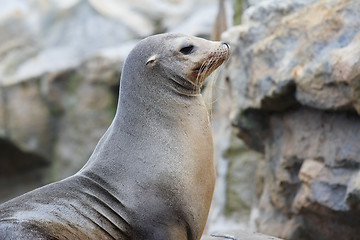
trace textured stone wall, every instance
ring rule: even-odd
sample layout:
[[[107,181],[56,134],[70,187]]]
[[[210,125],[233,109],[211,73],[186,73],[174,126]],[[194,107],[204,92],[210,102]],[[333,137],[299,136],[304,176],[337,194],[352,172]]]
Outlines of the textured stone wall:
[[[360,138],[360,53],[360,2],[356,0],[318,0],[279,1],[273,0],[258,3],[244,12],[241,25],[234,27],[223,35],[224,39],[230,42],[232,47],[232,56],[227,65],[224,76],[219,84],[229,99],[218,103],[230,106],[228,119],[238,131],[238,136],[252,149],[264,154],[264,166],[258,167],[260,183],[262,176],[264,183],[258,205],[259,214],[256,220],[257,230],[286,239],[312,240],[333,239],[358,239],[360,232],[359,206]]]

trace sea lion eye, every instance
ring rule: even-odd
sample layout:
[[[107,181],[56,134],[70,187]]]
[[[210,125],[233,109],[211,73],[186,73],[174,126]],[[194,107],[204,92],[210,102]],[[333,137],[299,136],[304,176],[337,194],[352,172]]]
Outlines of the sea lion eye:
[[[180,51],[182,53],[186,55],[190,54],[193,50],[194,48],[194,46],[193,45],[189,45],[189,46],[181,48]]]

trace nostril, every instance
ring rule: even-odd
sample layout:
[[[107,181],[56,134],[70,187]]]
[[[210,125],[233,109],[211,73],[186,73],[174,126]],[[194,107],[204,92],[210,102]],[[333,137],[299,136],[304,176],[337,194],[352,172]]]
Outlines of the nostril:
[[[229,50],[230,48],[230,47],[228,43],[224,42],[221,43],[225,45],[226,45]]]

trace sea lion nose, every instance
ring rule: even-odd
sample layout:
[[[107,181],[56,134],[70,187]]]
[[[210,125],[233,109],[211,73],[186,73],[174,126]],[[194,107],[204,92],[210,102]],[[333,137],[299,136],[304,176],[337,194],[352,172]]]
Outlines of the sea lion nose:
[[[230,49],[230,45],[228,43],[224,42],[221,43],[225,45],[226,45],[228,49]]]

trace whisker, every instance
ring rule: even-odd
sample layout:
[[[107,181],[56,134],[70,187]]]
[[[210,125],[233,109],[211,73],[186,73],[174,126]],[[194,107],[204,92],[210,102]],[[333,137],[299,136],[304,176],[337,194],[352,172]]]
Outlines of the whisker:
[[[207,73],[209,69],[209,65],[210,66],[212,61],[214,57],[213,55],[206,63],[206,66],[205,64],[204,69],[201,80],[201,83],[203,83],[206,77],[206,73]]]
[[[215,95],[214,90],[215,92],[215,83],[217,79],[218,78],[214,75],[213,74],[209,75],[212,76],[207,86],[208,88],[207,92],[208,92],[206,101],[208,106],[208,110],[210,122],[212,119],[213,105],[214,101],[213,100],[213,96]],[[211,72],[216,68],[216,64],[219,60],[219,58],[218,57],[214,57],[211,62],[210,65],[210,67],[206,70]]]
[[[198,71],[198,73],[195,81],[195,85],[198,86],[199,80],[200,76],[201,78],[201,73],[206,64],[207,60],[205,60],[200,67]]]
[[[208,59],[204,61],[198,71],[198,73],[197,77],[195,81],[196,86],[198,86],[200,82],[201,83],[204,80],[203,75],[203,71],[206,67],[208,63],[211,59]]]
[[[211,72],[211,70],[214,66],[212,65],[215,59],[216,61],[217,57],[213,56],[209,59],[209,60],[206,66],[206,68],[204,72],[202,77],[203,77],[201,82],[203,83],[206,77],[207,72]]]

